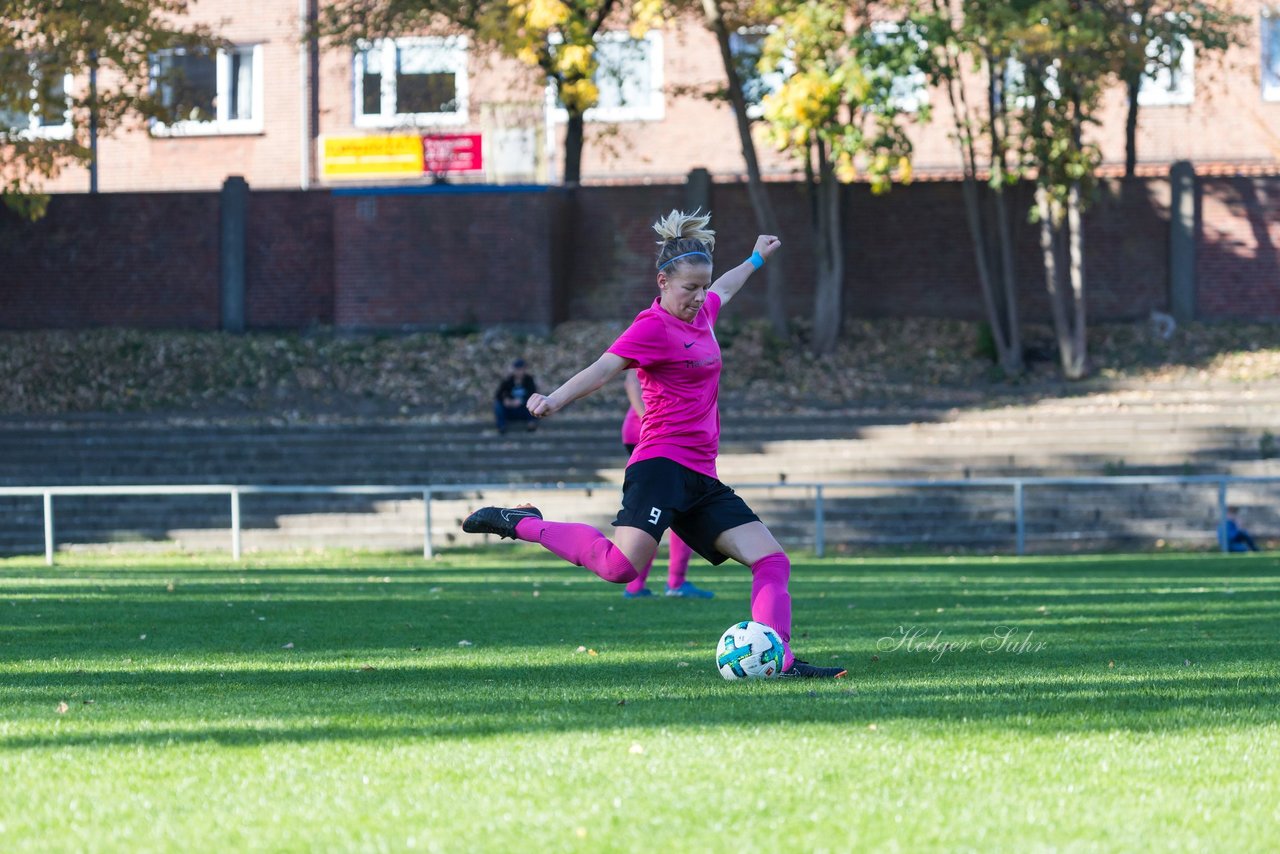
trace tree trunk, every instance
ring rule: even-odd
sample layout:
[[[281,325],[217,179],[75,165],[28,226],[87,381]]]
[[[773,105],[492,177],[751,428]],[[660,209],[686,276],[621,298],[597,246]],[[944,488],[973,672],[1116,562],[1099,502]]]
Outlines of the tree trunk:
[[[734,111],[739,138],[748,176],[748,192],[759,231],[763,234],[779,235],[780,231],[776,215],[762,180],[743,89],[732,56],[729,33],[719,5],[719,0],[701,0],[707,25],[716,36],[725,72],[730,101]],[[766,284],[766,306],[771,328],[776,335],[785,338],[788,334],[788,317],[785,297],[783,271],[774,259],[765,266]]]
[[[989,90],[999,96],[992,99],[989,108],[991,147],[990,151],[992,184],[995,212],[995,237],[1004,299],[1003,312],[1004,329],[1007,345],[1005,352],[1000,354],[1002,368],[1007,376],[1018,376],[1024,371],[1012,238],[1005,196],[1005,176],[1007,141],[1007,125],[1005,108],[1004,77],[1006,66],[1004,62],[989,62],[990,83]]]
[[[1013,241],[1003,184],[993,189],[995,196],[997,240],[1000,254],[1006,328],[1008,339],[1009,365],[1004,368],[1007,375],[1014,376],[1022,374],[1024,370],[1023,351],[1021,340],[1020,321],[1017,299],[1017,286],[1013,248]]]
[[[1041,246],[1047,287],[1062,370],[1065,378],[1075,381],[1087,375],[1087,354],[1083,256],[1083,237],[1078,183],[1069,188],[1067,210],[1063,211],[1059,203],[1053,202],[1043,187],[1037,188],[1036,197],[1041,229]],[[1069,262],[1065,271],[1061,262],[1065,243]]]
[[[1082,379],[1088,371],[1085,302],[1084,264],[1084,240],[1081,211],[1080,185],[1075,181],[1068,190],[1067,215],[1069,256],[1070,262],[1069,270],[1072,328],[1070,353],[1064,353],[1064,371],[1068,379]]]
[[[572,187],[579,185],[581,178],[581,163],[584,135],[584,121],[583,114],[570,112],[568,118],[566,129],[565,150],[565,160],[562,184]]]
[[[1066,361],[1065,355],[1070,349],[1070,332],[1062,298],[1062,289],[1060,279],[1059,249],[1061,241],[1061,223],[1057,208],[1044,187],[1036,187],[1036,201],[1040,224],[1040,245],[1053,323],[1061,361],[1065,371]]]
[[[842,300],[844,281],[843,246],[841,240],[840,187],[824,146],[818,141],[817,146],[818,180],[816,186],[815,250],[817,254],[812,349],[814,355],[822,356],[833,350],[840,336],[843,316]]]
[[[1001,366],[1005,368],[1009,347],[1007,338],[995,298],[994,283],[988,256],[977,180],[966,171],[962,186],[964,204],[971,242],[978,271],[984,307]]]
[[[1013,293],[1013,269],[1003,184],[994,187],[996,205],[995,258],[991,249],[992,238],[981,202],[981,186],[977,180],[976,153],[972,130],[973,120],[965,95],[958,57],[949,51],[946,55],[947,67],[946,86],[963,167],[963,198],[971,243],[979,278],[984,308],[991,331],[998,361],[1005,376],[1014,377],[1024,372],[1016,301],[1009,298]],[[988,54],[988,116],[994,115],[999,97],[996,89],[1002,73],[992,57]],[[996,296],[997,275],[992,263],[999,258],[1000,279],[1005,285],[1006,297],[1003,312]],[[992,119],[991,131],[993,142],[1000,137]],[[998,162],[993,152],[992,161],[993,169]]]
[[[1125,127],[1125,178],[1134,178],[1136,171],[1136,133],[1138,124],[1139,110],[1138,96],[1141,83],[1141,70],[1136,74],[1131,74],[1124,80],[1129,99]]]

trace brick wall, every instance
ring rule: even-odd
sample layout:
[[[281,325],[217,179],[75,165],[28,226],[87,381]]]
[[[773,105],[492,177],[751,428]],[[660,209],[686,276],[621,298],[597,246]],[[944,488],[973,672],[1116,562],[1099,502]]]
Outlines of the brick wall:
[[[114,194],[53,196],[45,219],[29,224],[0,208],[0,329],[121,327],[217,329],[220,322],[218,278],[218,196],[211,193]]]
[[[845,236],[846,312],[855,317],[928,316],[976,320],[984,317],[975,261],[959,183],[932,182],[897,188],[882,196],[873,196],[866,185],[845,186],[841,200]],[[1147,316],[1151,310],[1168,308],[1168,181],[1104,182],[1086,218],[1086,257],[1090,313],[1097,319],[1124,320]],[[638,306],[656,294],[653,261],[656,238],[650,227],[657,214],[682,204],[683,186],[585,188],[579,191],[579,228],[573,256],[575,274],[569,316],[602,319],[618,317],[617,305]],[[815,266],[810,235],[811,210],[807,190],[799,184],[769,183],[768,188],[780,225],[784,247],[774,260],[783,267],[790,314],[805,317],[811,312]],[[1050,317],[1044,283],[1038,228],[1027,220],[1032,198],[1030,187],[1017,187],[1008,194],[1020,307],[1024,319],[1047,322]],[[721,270],[749,256],[758,230],[745,184],[714,185],[710,200],[717,237],[716,258]],[[737,316],[758,316],[766,310],[763,275],[742,292],[728,311]]]
[[[404,193],[354,192],[333,194],[334,267],[334,322],[340,327],[354,329],[393,329],[430,328],[499,323],[539,330],[549,329],[555,321],[556,289],[552,275],[559,269],[552,237],[563,215],[561,191],[550,187],[498,192],[409,191]]]
[[[1196,258],[1196,309],[1200,317],[1245,319],[1280,318],[1280,180],[1251,178],[1200,179],[1198,189],[1202,235]]]
[[[247,212],[246,299],[248,328],[411,329],[503,324],[541,331],[565,319],[629,320],[655,296],[653,219],[688,202],[685,185],[561,188],[421,188],[323,192],[251,192]],[[213,329],[219,327],[218,193],[55,195],[47,218],[31,225],[0,213],[0,329],[79,328],[108,325]],[[923,316],[981,319],[983,312],[959,184],[920,183],[874,198],[862,184],[844,187],[847,313],[856,317]],[[1197,307],[1201,319],[1280,319],[1280,178],[1199,180],[1202,227],[1197,253]],[[1086,217],[1086,271],[1091,321],[1139,319],[1168,307],[1168,181],[1105,181]],[[804,317],[811,311],[813,271],[808,194],[800,185],[777,183],[769,185],[785,244],[777,259],[784,271],[789,312]],[[1049,320],[1036,226],[1028,222],[1029,187],[1016,187],[1010,195],[1020,310],[1025,321]],[[710,192],[720,269],[748,256],[757,231],[744,184],[718,184]],[[744,318],[764,314],[764,276],[737,298],[726,316]]]
[[[246,324],[251,329],[292,328],[334,324],[334,283],[333,208],[331,198],[326,193],[284,192],[250,192],[248,197],[246,239]]]

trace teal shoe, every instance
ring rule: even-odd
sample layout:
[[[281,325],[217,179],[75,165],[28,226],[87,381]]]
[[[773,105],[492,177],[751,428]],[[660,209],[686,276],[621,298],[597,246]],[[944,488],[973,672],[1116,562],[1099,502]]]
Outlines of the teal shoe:
[[[698,588],[691,582],[686,581],[679,588],[667,588],[666,592],[666,596],[671,597],[708,599],[713,598],[715,594],[711,591]]]
[[[651,597],[653,596],[652,591],[647,588],[643,588],[634,593],[624,589],[623,596],[626,599],[633,599]]]

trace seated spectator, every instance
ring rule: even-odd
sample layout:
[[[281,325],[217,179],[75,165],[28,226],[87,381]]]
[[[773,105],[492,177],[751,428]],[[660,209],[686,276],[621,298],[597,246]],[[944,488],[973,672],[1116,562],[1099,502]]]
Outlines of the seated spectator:
[[[498,388],[495,396],[494,411],[498,434],[505,434],[509,421],[522,421],[526,423],[526,429],[531,432],[537,429],[536,420],[526,407],[527,401],[536,391],[536,384],[533,377],[525,372],[526,362],[518,357],[511,365],[511,372],[502,382]]]
[[[1237,518],[1239,510],[1238,506],[1228,506],[1227,511],[1227,516],[1219,528],[1218,534],[1220,546],[1227,552],[1241,552],[1258,551],[1258,547],[1249,532],[1240,526]]]

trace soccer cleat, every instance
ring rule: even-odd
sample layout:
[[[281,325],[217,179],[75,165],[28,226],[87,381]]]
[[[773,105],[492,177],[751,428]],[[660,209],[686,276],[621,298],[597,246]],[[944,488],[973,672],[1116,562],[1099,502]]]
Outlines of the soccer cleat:
[[[676,588],[667,587],[665,595],[669,597],[711,599],[715,594],[711,591],[698,588],[691,582],[686,581],[680,586]]]
[[[839,667],[823,667],[813,665],[799,659],[794,659],[792,666],[778,674],[783,678],[841,678],[847,675],[847,670]]]
[[[653,596],[653,592],[647,588],[643,588],[633,593],[633,592],[624,589],[622,596],[626,599],[633,599],[651,597]]]
[[[515,530],[518,523],[525,518],[543,519],[542,514],[537,508],[530,506],[514,508],[484,507],[474,512],[466,518],[462,525],[463,531],[467,533],[488,534],[496,534],[503,538],[517,539]]]

